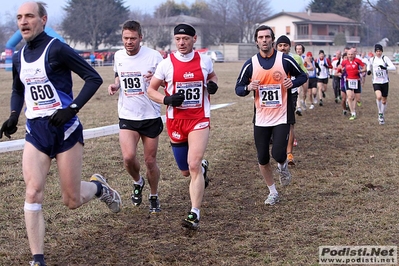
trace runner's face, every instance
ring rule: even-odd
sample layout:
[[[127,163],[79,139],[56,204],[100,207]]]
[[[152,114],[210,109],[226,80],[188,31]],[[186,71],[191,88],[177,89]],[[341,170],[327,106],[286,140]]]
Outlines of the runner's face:
[[[277,48],[277,50],[286,54],[288,54],[290,51],[290,45],[285,43],[279,43],[276,48]]]
[[[29,2],[24,4],[18,9],[17,18],[17,24],[23,38],[26,42],[32,41],[39,34],[44,31],[44,27],[47,20],[47,16],[40,17],[38,11],[38,5],[34,2]]]
[[[303,54],[302,50],[302,46],[298,45],[297,47],[296,45],[296,52],[298,55],[302,55]]]
[[[351,49],[347,52],[348,60],[352,61],[354,59],[355,55],[353,50]]]
[[[134,55],[138,53],[140,49],[140,44],[142,40],[142,36],[139,35],[137,31],[130,30],[124,29],[122,35],[122,39],[123,43],[128,55]]]
[[[266,54],[272,53],[270,52],[273,51],[273,41],[272,37],[271,32],[268,28],[267,30],[264,30],[258,31],[256,44],[257,44],[261,52],[262,52]]]
[[[188,54],[193,51],[193,48],[195,43],[197,39],[197,35],[193,36],[194,37],[184,34],[178,34],[174,36],[175,44],[178,51],[182,54]]]

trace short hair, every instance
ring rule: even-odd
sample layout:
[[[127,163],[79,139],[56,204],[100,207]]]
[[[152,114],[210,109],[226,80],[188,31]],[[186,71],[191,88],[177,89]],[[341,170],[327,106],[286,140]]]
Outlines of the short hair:
[[[296,44],[295,47],[295,51],[297,46],[301,46],[302,50],[302,53],[305,53],[305,49],[304,45],[300,44]]]
[[[260,26],[255,30],[254,37],[254,41],[256,42],[257,40],[258,32],[262,30],[269,30],[271,31],[271,35],[273,42],[275,38],[275,35],[271,27],[270,27],[266,25],[262,25]]]
[[[37,2],[36,2],[38,6],[38,13],[40,18],[41,18],[45,16],[47,16],[47,12],[46,10],[47,4],[43,2],[39,1]]]
[[[128,20],[124,22],[122,26],[122,33],[125,29],[126,30],[136,31],[139,35],[140,36],[142,36],[142,31],[140,23],[136,21],[132,20]]]

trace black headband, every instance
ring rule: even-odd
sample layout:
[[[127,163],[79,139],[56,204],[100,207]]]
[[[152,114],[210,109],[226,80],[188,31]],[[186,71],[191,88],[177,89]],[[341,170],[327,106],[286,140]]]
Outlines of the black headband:
[[[195,36],[196,32],[194,28],[191,26],[187,24],[178,24],[174,29],[174,35],[181,34],[183,34],[191,36]]]

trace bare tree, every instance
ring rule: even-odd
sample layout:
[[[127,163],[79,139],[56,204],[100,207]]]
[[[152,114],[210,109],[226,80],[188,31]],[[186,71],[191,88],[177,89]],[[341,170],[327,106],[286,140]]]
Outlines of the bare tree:
[[[227,0],[215,0],[210,2],[211,15],[209,20],[212,24],[208,26],[209,28],[209,32],[210,36],[214,42],[214,44],[229,42],[239,42],[240,40],[237,34],[238,29],[235,23],[233,23],[233,15],[234,2]]]
[[[234,4],[233,12],[233,16],[235,25],[239,30],[240,41],[245,43],[254,42],[252,37],[255,27],[256,23],[262,20],[271,15],[271,11],[268,0],[235,0],[233,6]]]
[[[370,0],[366,0],[370,7],[382,14],[390,24],[391,24],[397,29],[395,30],[399,30],[399,19],[398,21],[399,13],[399,0],[382,1],[378,1],[377,4],[373,4]]]
[[[114,45],[119,42],[120,38],[118,35],[120,31],[120,26],[128,17],[129,12],[127,8],[123,6],[123,0],[69,0],[66,7],[64,9],[66,12],[66,16],[61,25],[62,28],[67,38],[74,42],[82,42],[87,46],[91,46],[93,51],[98,49],[99,44],[110,45]]]

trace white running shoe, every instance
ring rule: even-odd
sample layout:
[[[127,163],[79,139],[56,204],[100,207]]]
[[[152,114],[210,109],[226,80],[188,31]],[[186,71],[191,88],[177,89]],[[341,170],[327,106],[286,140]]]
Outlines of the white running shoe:
[[[267,198],[264,203],[267,205],[273,205],[279,202],[280,200],[279,195],[277,194],[269,194]]]
[[[285,162],[281,170],[278,166],[277,169],[277,170],[280,176],[280,184],[283,186],[288,186],[290,184],[292,177],[290,172],[289,171],[287,164],[287,162]]]

